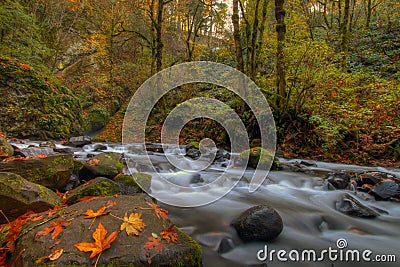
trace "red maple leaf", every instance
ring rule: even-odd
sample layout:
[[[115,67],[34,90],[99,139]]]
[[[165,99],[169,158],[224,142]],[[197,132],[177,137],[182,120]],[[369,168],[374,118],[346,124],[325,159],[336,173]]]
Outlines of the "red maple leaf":
[[[167,220],[169,219],[168,216],[168,211],[160,207],[156,204],[155,203],[145,202],[152,208],[153,208],[154,211],[156,215],[159,219],[164,218],[162,219]]]
[[[174,228],[175,226],[173,223],[171,226],[167,228],[162,230],[160,234],[162,238],[166,240],[168,243],[171,242],[177,242],[178,240],[178,236]]]
[[[160,237],[149,237],[148,239],[149,241],[145,243],[144,248],[145,249],[150,250],[154,248],[155,251],[158,252],[162,251],[163,247],[164,249],[164,244],[160,241],[162,241]]]
[[[49,233],[53,232],[51,237],[54,239],[62,232],[63,228],[63,226],[66,227],[70,225],[70,222],[64,219],[59,219],[59,220],[52,222],[49,223],[52,225],[40,231],[36,234],[36,238],[40,236],[48,235]]]

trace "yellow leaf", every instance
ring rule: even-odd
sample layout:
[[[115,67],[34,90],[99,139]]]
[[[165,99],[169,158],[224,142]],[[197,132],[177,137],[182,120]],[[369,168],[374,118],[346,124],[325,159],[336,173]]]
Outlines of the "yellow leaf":
[[[146,226],[141,218],[142,213],[131,213],[129,217],[128,218],[126,213],[125,212],[124,221],[120,228],[121,231],[125,230],[128,236],[129,235],[133,234],[135,235],[139,235],[139,232],[143,230]]]

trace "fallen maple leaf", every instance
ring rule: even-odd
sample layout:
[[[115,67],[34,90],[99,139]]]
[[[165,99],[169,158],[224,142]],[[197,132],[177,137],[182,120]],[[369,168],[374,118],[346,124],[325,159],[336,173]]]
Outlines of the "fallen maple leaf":
[[[52,222],[49,223],[52,225],[40,231],[36,234],[36,237],[47,235],[52,232],[51,238],[54,239],[62,232],[63,228],[63,226],[66,227],[70,225],[70,222],[64,219],[59,219],[59,220]]]
[[[11,157],[3,159],[4,162],[13,161],[22,161],[30,159],[30,157],[28,156],[26,157],[20,157],[14,158],[16,157]]]
[[[42,159],[48,157],[44,154],[40,154],[40,155],[35,156],[32,158]]]
[[[163,247],[164,249],[164,244],[160,241],[162,241],[160,237],[149,237],[148,239],[149,241],[145,243],[144,248],[145,249],[150,250],[154,248],[155,251],[158,252],[162,251]]]
[[[88,164],[91,166],[95,166],[99,164],[100,160],[96,159],[92,159],[88,161]]]
[[[152,208],[153,208],[154,211],[156,215],[159,219],[164,218],[162,219],[167,220],[169,219],[168,216],[168,211],[160,207],[156,204],[155,203],[145,202]]]
[[[131,213],[129,217],[128,218],[126,213],[125,212],[124,221],[120,228],[121,231],[126,230],[127,235],[133,234],[138,236],[140,231],[142,231],[146,226],[141,218],[142,213]]]
[[[91,209],[88,209],[84,214],[86,219],[87,218],[96,218],[106,214],[110,213],[109,209],[108,212],[106,209],[108,208],[103,205],[96,211],[96,212]]]
[[[54,261],[60,258],[64,251],[62,248],[60,248],[53,250],[50,254],[50,255],[42,257],[36,260],[35,263],[38,264],[48,261]]]
[[[118,232],[112,232],[106,239],[107,231],[104,227],[101,222],[100,222],[98,226],[92,235],[93,239],[95,240],[95,242],[89,243],[85,242],[79,243],[74,245],[77,249],[83,252],[92,252],[90,256],[91,260],[92,259],[98,255],[100,256],[102,252],[109,248],[110,248],[112,242],[114,242],[118,235]]]
[[[168,243],[171,242],[177,242],[178,240],[178,236],[174,228],[175,226],[173,223],[169,228],[163,229],[160,234],[164,240],[165,239]]]

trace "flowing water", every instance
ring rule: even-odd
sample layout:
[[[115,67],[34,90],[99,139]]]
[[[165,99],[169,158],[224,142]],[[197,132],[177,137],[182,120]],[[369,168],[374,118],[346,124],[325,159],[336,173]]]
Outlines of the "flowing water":
[[[312,162],[313,166],[307,167],[307,172],[283,171],[271,171],[262,186],[253,193],[249,193],[248,182],[253,170],[247,169],[242,180],[226,195],[213,203],[194,208],[182,208],[159,203],[169,211],[170,219],[178,226],[201,244],[203,251],[203,266],[224,266],[234,267],[241,266],[400,266],[400,203],[359,198],[356,193],[344,190],[328,191],[323,189],[323,179],[329,172],[342,170],[363,171],[384,171],[400,178],[400,170],[329,163],[323,162]],[[180,156],[185,153],[183,148],[164,149],[165,153],[151,153],[150,157],[155,170],[147,165],[142,153],[143,146],[132,144],[128,148],[113,144],[105,144],[108,151],[121,153],[137,162],[137,171],[146,172],[155,176],[155,171],[165,174],[165,178],[186,186],[208,183],[225,170],[231,163],[227,160],[214,163],[204,170],[196,172],[182,171],[172,166],[165,155],[170,154]],[[240,241],[233,227],[230,226],[231,221],[248,208],[260,204],[266,204],[277,210],[282,217],[284,225],[283,230],[276,240],[267,243],[263,242],[244,243]],[[256,257],[260,250],[265,250],[266,245],[269,253],[273,250],[284,250],[288,253],[292,251],[315,250],[318,258],[320,251],[331,248],[339,251],[335,255],[348,250],[359,250],[361,254],[365,250],[371,250],[373,254],[369,258],[374,259],[375,255],[395,255],[397,262],[346,262],[346,257],[332,262],[326,253],[323,262],[289,260],[285,262],[279,261],[275,254],[273,260],[261,261]],[[371,219],[351,217],[336,210],[335,204],[345,193],[350,193],[363,204],[378,211],[381,216]],[[190,199],[201,202],[208,195],[214,194],[218,187],[208,191],[180,192],[172,189],[165,183],[153,181],[151,187],[152,193],[168,195],[190,194]],[[75,152],[76,157],[84,158],[87,153],[93,153],[93,144]],[[347,242],[347,247],[340,250],[337,243],[340,238]],[[220,186],[216,183],[213,187]]]

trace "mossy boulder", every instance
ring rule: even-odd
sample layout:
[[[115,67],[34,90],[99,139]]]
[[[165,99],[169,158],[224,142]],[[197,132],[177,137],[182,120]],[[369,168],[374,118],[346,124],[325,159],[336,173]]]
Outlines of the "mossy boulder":
[[[118,174],[121,173],[123,165],[122,160],[121,154],[115,153],[108,152],[102,153],[97,155],[87,162],[83,168],[79,172],[79,178],[87,181],[93,179],[97,177],[104,177],[112,179]]]
[[[20,161],[16,161],[0,162],[0,172],[11,172],[17,174],[21,176],[25,179],[31,182],[53,189],[62,189],[68,182],[70,178],[74,168],[74,163],[72,155],[68,154],[61,154],[57,155],[52,155],[42,159],[33,158],[31,159]]]
[[[0,96],[0,110],[2,110],[2,115],[0,118],[0,131],[5,132],[9,136],[24,138],[37,138],[41,139],[56,138],[65,138],[74,133],[80,132],[80,114],[81,109],[78,97],[69,89],[59,84],[51,75],[36,71],[35,69],[24,62],[9,58],[4,58],[0,56]]]
[[[14,151],[13,147],[4,139],[0,137],[0,158],[5,157],[11,157],[13,155]]]
[[[126,195],[132,195],[138,193],[144,193],[144,192],[138,184],[133,176],[131,175],[120,174],[115,177],[114,180],[120,186],[121,190],[121,194]]]
[[[77,202],[81,198],[87,196],[111,196],[120,193],[120,186],[115,182],[107,178],[102,177],[98,177],[85,184],[82,185],[69,192],[67,199],[67,204],[73,204]]]
[[[54,207],[54,206],[60,202],[60,198],[52,191],[42,186],[30,182],[24,179],[20,176],[14,173],[0,172],[0,204],[1,210],[5,213],[9,220],[13,220],[15,219],[29,210],[36,212],[42,212]],[[7,221],[0,215],[0,224],[4,223]]]
[[[240,159],[242,160],[248,157],[248,161],[247,166],[254,168],[257,168],[266,169],[270,166],[271,166],[271,170],[278,169],[279,167],[279,163],[278,159],[274,156],[274,153],[260,147],[256,147],[243,151],[240,155]],[[263,151],[262,155],[261,157],[261,151]]]
[[[20,255],[15,264],[23,267],[35,266],[35,261],[39,258],[50,254],[54,247],[54,243],[60,241],[60,245],[54,248],[63,248],[64,252],[58,259],[52,262],[45,262],[40,266],[93,266],[93,262],[90,258],[90,253],[81,252],[73,245],[82,242],[94,243],[92,236],[100,222],[107,231],[107,237],[113,232],[118,232],[118,237],[111,244],[109,249],[103,251],[99,258],[97,266],[185,266],[201,266],[201,248],[193,239],[175,227],[178,241],[169,243],[163,240],[163,247],[161,251],[150,250],[143,248],[152,236],[160,235],[161,231],[173,225],[169,220],[159,219],[146,202],[151,202],[150,198],[142,193],[132,196],[105,197],[89,201],[82,201],[64,209],[58,217],[45,223],[37,222],[31,222],[27,223],[27,229],[32,229],[19,238],[14,255]],[[141,218],[146,226],[137,236],[129,235],[124,231],[120,231],[120,227],[123,222],[121,218],[134,212],[141,213]],[[52,239],[50,235],[35,237],[38,232],[50,226],[51,222],[59,219],[70,220],[70,225],[64,228],[56,239]],[[94,219],[86,219],[83,215],[88,209],[97,210],[102,206],[107,206],[111,202],[116,202],[115,206],[109,207],[111,213],[102,216],[95,221],[92,227],[88,229]],[[20,253],[23,249],[25,253]]]

